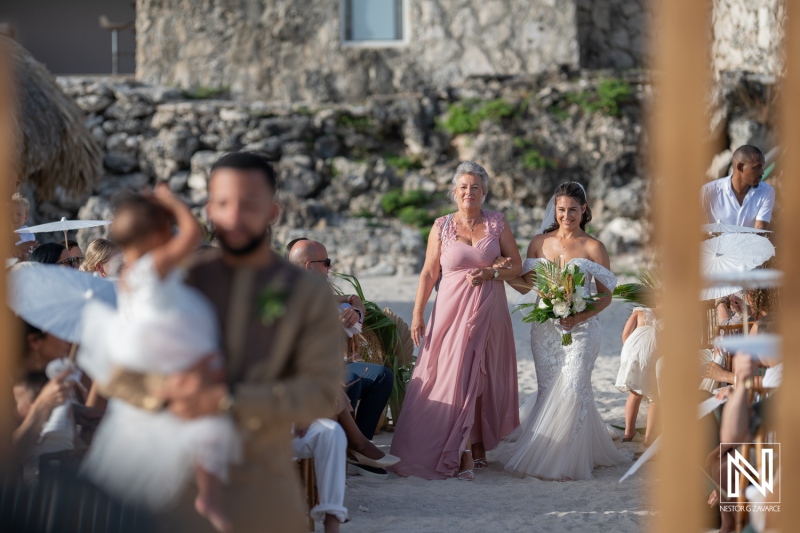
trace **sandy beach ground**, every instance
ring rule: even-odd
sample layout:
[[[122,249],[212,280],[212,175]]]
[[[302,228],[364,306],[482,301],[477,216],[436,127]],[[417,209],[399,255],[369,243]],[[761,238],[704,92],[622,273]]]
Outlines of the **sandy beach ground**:
[[[647,520],[653,515],[646,496],[654,483],[651,466],[647,465],[632,478],[621,484],[617,481],[626,472],[628,465],[595,469],[591,480],[559,483],[542,481],[531,477],[519,479],[504,471],[501,464],[490,462],[489,468],[477,471],[474,482],[456,480],[430,481],[401,477],[391,474],[387,481],[348,475],[345,504],[350,512],[350,522],[342,526],[342,532],[476,532],[521,531],[575,532],[608,531],[631,532],[647,530]],[[622,329],[630,311],[630,305],[615,302],[602,314],[603,334],[601,353],[597,360],[592,378],[597,407],[605,422],[623,426],[626,395],[616,390],[614,384],[618,369]],[[383,307],[388,306],[410,323],[417,277],[361,278],[365,296]],[[521,403],[537,388],[529,342],[529,326],[522,323],[520,313],[512,314],[517,356]],[[384,433],[375,436],[375,443],[387,451],[391,444],[392,433]],[[638,444],[617,442],[618,446],[636,451],[642,449]],[[646,408],[643,404],[636,427],[644,427]],[[509,303],[513,304],[518,294],[508,288]],[[431,299],[426,314],[427,319],[433,303]]]

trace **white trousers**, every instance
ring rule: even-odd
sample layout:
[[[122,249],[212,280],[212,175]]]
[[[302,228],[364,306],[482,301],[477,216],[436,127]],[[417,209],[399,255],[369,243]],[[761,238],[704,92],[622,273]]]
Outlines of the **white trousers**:
[[[346,453],[347,441],[343,430],[337,422],[327,419],[318,419],[312,423],[304,436],[292,439],[294,456],[298,459],[313,458],[319,499],[319,504],[310,511],[310,516],[316,521],[323,521],[326,514],[332,514],[342,523],[348,520],[348,511],[344,504],[346,472]]]

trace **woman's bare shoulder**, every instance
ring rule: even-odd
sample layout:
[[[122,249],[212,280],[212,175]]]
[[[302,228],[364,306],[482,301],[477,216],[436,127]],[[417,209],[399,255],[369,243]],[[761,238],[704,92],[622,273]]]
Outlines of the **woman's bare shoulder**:
[[[528,247],[528,257],[537,257],[537,252],[541,252],[544,244],[548,237],[548,234],[536,234],[531,240]]]

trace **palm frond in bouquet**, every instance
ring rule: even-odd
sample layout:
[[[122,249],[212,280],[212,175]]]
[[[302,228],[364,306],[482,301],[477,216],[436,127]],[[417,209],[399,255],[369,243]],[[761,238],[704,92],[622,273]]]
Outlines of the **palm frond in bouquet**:
[[[543,260],[538,262],[534,268],[535,279],[532,289],[538,294],[539,300],[537,304],[529,303],[518,305],[517,310],[527,310],[523,317],[523,322],[529,323],[534,322],[543,323],[551,319],[555,320],[568,317],[587,310],[592,311],[595,307],[595,301],[607,295],[601,294],[591,295],[586,285],[586,276],[576,264],[568,264],[564,266],[560,259],[556,261]],[[572,343],[571,331],[562,330],[562,345],[568,345]]]

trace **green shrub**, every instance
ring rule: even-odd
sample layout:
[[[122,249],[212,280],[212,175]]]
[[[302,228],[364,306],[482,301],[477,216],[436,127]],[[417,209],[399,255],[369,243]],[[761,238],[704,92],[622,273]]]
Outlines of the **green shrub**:
[[[484,102],[477,100],[465,100],[451,103],[448,107],[445,118],[437,122],[439,127],[453,135],[477,132],[482,121],[487,120],[497,121],[514,116],[518,112],[518,107],[501,98]]]
[[[513,140],[514,147],[523,151],[520,158],[523,168],[530,170],[539,170],[554,169],[558,166],[556,161],[541,154],[539,150],[534,147],[535,143],[531,140],[516,136]]]
[[[385,213],[390,216],[398,215],[401,210],[407,207],[421,207],[427,205],[431,200],[431,196],[423,191],[419,190],[413,190],[405,194],[400,190],[394,190],[386,193],[381,199],[381,205]]]
[[[402,208],[398,214],[398,218],[405,224],[421,228],[432,225],[436,217],[430,215],[427,209],[421,207],[407,206]]]
[[[391,167],[398,170],[405,171],[416,169],[421,169],[423,166],[420,160],[416,157],[392,155],[385,155],[384,160],[387,166]]]
[[[480,124],[481,118],[474,110],[474,103],[469,101],[460,101],[452,103],[448,106],[446,116],[439,124],[442,129],[448,132],[452,135],[457,135],[467,133],[477,132]]]
[[[633,91],[630,85],[626,81],[615,78],[607,78],[599,82],[596,88],[583,91],[576,93],[565,93],[565,99],[568,104],[578,104],[586,113],[602,112],[610,116],[619,116],[620,112],[620,106],[624,103],[630,100],[633,95]]]
[[[549,158],[542,155],[537,149],[529,149],[522,154],[522,167],[528,170],[540,170],[553,169],[557,168],[556,162]]]

